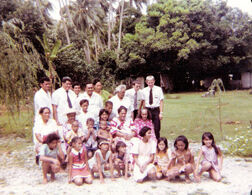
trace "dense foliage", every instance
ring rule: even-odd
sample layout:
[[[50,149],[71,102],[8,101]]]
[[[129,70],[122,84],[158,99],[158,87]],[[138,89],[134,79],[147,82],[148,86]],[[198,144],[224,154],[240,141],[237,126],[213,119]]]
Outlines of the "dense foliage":
[[[146,0],[133,0],[129,1],[119,0],[103,0],[95,1],[89,0],[61,1],[61,21],[56,21],[50,18],[48,11],[52,8],[48,0],[38,0],[34,1],[28,0],[2,0],[0,6],[0,39],[1,49],[0,53],[1,59],[1,92],[7,90],[10,82],[19,86],[26,86],[20,96],[20,90],[14,91],[16,97],[21,98],[27,95],[33,87],[37,85],[37,77],[50,73],[50,67],[54,72],[53,77],[69,75],[76,81],[84,83],[95,78],[100,78],[106,88],[113,86],[122,80],[131,77],[144,76],[151,73],[157,76],[161,73],[168,75],[174,90],[186,90],[192,80],[198,81],[207,77],[220,77],[225,82],[229,73],[237,73],[240,69],[248,66],[251,61],[252,29],[251,18],[239,10],[228,7],[224,1],[214,1],[192,0],[188,1],[178,0],[160,0],[154,4],[148,5]],[[60,43],[60,47],[66,47],[70,42],[72,46],[48,59],[48,52],[43,44],[43,35],[47,38],[47,47],[52,49]],[[146,15],[142,12],[144,5],[148,7]],[[8,24],[5,30],[3,24]],[[13,85],[9,88],[19,88]]]

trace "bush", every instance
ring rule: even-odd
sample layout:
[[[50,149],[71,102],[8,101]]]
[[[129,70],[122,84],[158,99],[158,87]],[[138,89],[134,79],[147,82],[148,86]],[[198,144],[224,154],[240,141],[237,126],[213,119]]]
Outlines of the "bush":
[[[246,157],[252,157],[252,144],[251,140],[252,136],[251,135],[252,131],[249,126],[248,128],[250,129],[238,131],[238,128],[234,129],[239,132],[233,137],[230,137],[226,136],[226,138],[227,142],[225,143],[224,147],[228,154],[241,156]]]

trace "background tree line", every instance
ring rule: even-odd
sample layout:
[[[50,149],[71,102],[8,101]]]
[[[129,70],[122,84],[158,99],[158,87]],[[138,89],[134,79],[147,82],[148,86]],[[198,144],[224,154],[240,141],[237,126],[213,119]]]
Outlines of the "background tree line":
[[[83,84],[88,80],[100,78],[106,88],[110,88],[120,81],[128,77],[144,76],[150,73],[166,73],[173,84],[175,91],[185,90],[188,86],[188,78],[200,80],[210,76],[227,78],[228,74],[236,72],[251,63],[252,27],[251,18],[237,9],[228,7],[224,1],[180,0],[159,0],[154,4],[148,4],[148,0],[78,0],[74,1],[68,0],[58,0],[61,7],[61,20],[57,21],[52,19],[48,12],[53,8],[48,0],[2,0],[0,6],[0,53],[1,65],[0,90],[1,100],[11,106],[19,104],[19,100],[28,97],[32,94],[33,87],[37,85],[37,78],[46,74],[54,79],[67,75]],[[146,14],[143,14],[144,7],[148,7]]]

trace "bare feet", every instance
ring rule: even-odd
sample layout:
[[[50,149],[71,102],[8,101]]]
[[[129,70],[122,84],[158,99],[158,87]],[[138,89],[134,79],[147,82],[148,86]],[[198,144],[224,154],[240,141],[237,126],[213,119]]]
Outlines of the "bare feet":
[[[48,183],[48,179],[46,178],[44,178],[42,182],[42,184],[44,184]]]
[[[191,180],[189,176],[185,176],[185,182],[187,183],[191,183]]]

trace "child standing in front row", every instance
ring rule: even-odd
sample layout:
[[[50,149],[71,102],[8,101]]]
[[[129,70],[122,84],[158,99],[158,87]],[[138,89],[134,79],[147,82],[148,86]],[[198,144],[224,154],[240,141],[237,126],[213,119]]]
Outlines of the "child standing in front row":
[[[51,180],[52,182],[55,178],[55,173],[59,172],[61,163],[62,162],[64,158],[64,154],[61,147],[60,139],[58,135],[54,133],[47,135],[46,144],[41,145],[40,154],[40,159],[42,162],[43,182],[44,184],[48,182],[47,176],[47,172],[51,174]]]
[[[185,175],[185,180],[186,182],[190,182],[191,181],[189,175],[192,173],[194,173],[194,177],[196,176],[195,173],[195,168],[194,157],[188,147],[189,144],[187,138],[183,135],[177,137],[174,143],[175,150],[176,151],[172,152],[171,163],[171,168],[167,171],[166,176],[168,181],[176,177],[176,176]]]
[[[202,146],[200,151],[198,157],[196,168],[196,174],[198,171],[199,167],[199,163],[201,159],[202,155],[203,156],[203,160],[201,163],[201,168],[199,173],[197,176],[197,181],[200,181],[200,176],[201,176],[203,172],[208,171],[211,179],[212,178],[215,181],[219,182],[221,179],[221,175],[220,173],[222,168],[223,158],[220,148],[215,145],[215,143],[213,135],[209,132],[205,132],[202,136]],[[219,164],[218,161],[218,157],[219,159]]]
[[[97,143],[96,138],[97,140],[97,135],[96,131],[94,127],[94,119],[92,118],[88,118],[86,122],[87,129],[83,130],[85,131],[85,138],[84,140],[86,148],[87,148],[88,158],[89,160],[93,155],[93,154],[97,149]]]
[[[166,138],[164,137],[160,137],[157,141],[157,152],[155,156],[155,162],[157,174],[157,179],[161,179],[164,176],[166,176],[166,173],[168,169],[170,166],[170,162],[168,152],[168,142]]]
[[[71,142],[72,149],[70,154],[69,157],[68,165],[69,169],[69,183],[73,182],[77,185],[82,185],[84,182],[90,184],[92,183],[92,178],[89,167],[87,161],[87,155],[85,147],[82,142],[81,138],[79,137],[74,137]]]

